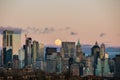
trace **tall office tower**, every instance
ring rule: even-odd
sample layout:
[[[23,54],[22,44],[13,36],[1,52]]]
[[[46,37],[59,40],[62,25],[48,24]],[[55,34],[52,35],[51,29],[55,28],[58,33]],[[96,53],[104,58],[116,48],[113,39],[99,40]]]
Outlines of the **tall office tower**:
[[[49,47],[47,47],[46,50],[45,58],[48,59],[52,59],[52,58],[54,55],[55,53],[57,56],[57,48]]]
[[[114,75],[115,77],[119,77],[120,79],[120,55],[116,55],[115,60],[115,71]]]
[[[75,51],[75,42],[62,42],[62,47],[64,54],[64,58],[76,57],[74,56],[76,56]]]
[[[94,46],[93,46],[91,50],[92,50],[91,53],[92,51],[92,55],[94,59],[93,60],[93,66],[94,70],[93,73],[95,76],[96,72],[95,74],[96,70],[98,61],[98,59],[100,52],[100,46],[99,48],[97,41]]]
[[[100,47],[100,57],[102,60],[105,56],[105,44],[103,42]]]
[[[106,44],[102,43],[100,49],[100,58],[102,62],[101,70],[103,70],[101,72],[103,76],[108,76],[108,75],[110,71],[109,64],[108,65],[108,60],[109,56],[107,52],[105,52],[105,45]]]
[[[38,59],[39,57],[42,58],[44,61],[44,45],[45,44],[41,43],[39,45],[39,50]]]
[[[26,37],[26,44],[24,48],[25,48],[25,66],[31,66],[32,64],[32,38],[28,37],[27,39]]]
[[[14,33],[13,36],[13,55],[17,54],[18,56],[18,52],[21,46],[21,34],[19,33]]]
[[[101,76],[108,76],[109,72],[110,72],[109,68],[108,59],[108,53],[105,52],[105,46],[102,42],[100,49],[100,56],[99,56],[96,70],[96,75]]]
[[[36,65],[36,63],[37,57],[39,53],[39,45],[38,41],[33,41],[32,50],[32,62],[34,69]]]
[[[36,68],[34,69],[39,69],[44,70],[45,69],[44,64],[44,44],[40,43],[39,44],[38,49],[39,47],[37,56],[36,59],[37,57],[36,62]]]
[[[12,66],[12,62],[13,48],[13,31],[12,31],[7,30],[3,31],[3,64],[7,67],[12,67],[11,64]]]
[[[80,42],[79,39],[76,47],[76,57],[80,59],[80,61],[83,60],[83,55]]]
[[[19,68],[21,69],[25,67],[25,49],[21,48],[21,50],[20,48],[18,54],[19,62]]]
[[[92,56],[94,56],[99,57],[100,51],[100,46],[99,48],[97,41],[94,46],[93,46],[91,50],[92,50]]]

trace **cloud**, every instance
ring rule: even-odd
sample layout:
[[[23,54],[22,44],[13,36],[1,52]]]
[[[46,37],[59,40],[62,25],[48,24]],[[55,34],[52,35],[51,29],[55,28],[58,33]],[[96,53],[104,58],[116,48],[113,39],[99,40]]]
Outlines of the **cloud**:
[[[29,33],[38,33],[39,32],[39,28],[33,27],[27,27],[23,29],[22,28],[22,32]]]
[[[51,33],[55,31],[55,29],[54,28],[50,28],[46,27],[42,30],[41,34],[42,33],[46,34],[47,33]]]
[[[42,28],[32,27],[25,27],[27,28],[23,29],[23,32],[31,33],[40,34],[46,34],[55,32],[55,29],[52,27],[46,27]]]
[[[65,30],[69,30],[70,28],[71,27],[66,27]]]
[[[74,32],[70,32],[70,35],[78,35],[78,33]]]
[[[65,31],[70,29],[70,27],[59,28],[55,27],[45,27],[43,28],[39,27],[41,28],[37,27],[27,27],[21,31],[29,33],[42,34],[49,34],[54,32]]]
[[[106,33],[103,33],[99,34],[99,37],[103,37],[106,36]]]
[[[10,26],[4,27],[5,26],[0,26],[0,34],[4,33],[3,32],[3,31],[8,30],[14,31],[15,34],[19,34],[23,31],[22,30],[21,28],[15,28]]]
[[[65,31],[70,29],[70,27],[66,27],[62,28],[56,29],[56,31]]]
[[[56,27],[48,27],[50,26],[46,27],[32,27],[28,26],[30,27],[18,28],[12,27],[10,26],[6,27],[0,26],[0,34],[2,34],[4,30],[8,30],[15,31],[13,32],[18,34],[19,33],[28,33],[41,34],[49,34],[54,32],[65,31],[70,29],[70,27],[68,27],[60,28],[60,29]],[[74,34],[75,36],[75,33],[71,33]]]

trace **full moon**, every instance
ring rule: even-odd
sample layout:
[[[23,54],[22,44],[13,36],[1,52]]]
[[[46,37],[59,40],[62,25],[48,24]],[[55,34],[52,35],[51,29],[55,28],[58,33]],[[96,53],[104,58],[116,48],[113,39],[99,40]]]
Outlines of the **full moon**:
[[[60,39],[56,39],[55,41],[55,45],[56,45],[60,46],[61,44],[61,40]]]

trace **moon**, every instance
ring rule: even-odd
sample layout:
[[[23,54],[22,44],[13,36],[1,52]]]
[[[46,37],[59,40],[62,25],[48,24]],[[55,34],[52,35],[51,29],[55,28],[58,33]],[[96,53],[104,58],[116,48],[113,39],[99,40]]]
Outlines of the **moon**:
[[[62,41],[60,39],[56,39],[55,41],[55,45],[56,45],[60,46]]]

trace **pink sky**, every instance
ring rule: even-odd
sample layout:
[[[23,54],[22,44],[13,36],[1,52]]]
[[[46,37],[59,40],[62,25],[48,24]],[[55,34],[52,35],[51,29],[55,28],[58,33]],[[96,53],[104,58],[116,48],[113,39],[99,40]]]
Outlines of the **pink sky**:
[[[63,41],[77,41],[79,38],[82,44],[94,44],[97,40],[100,44],[103,42],[108,45],[111,46],[120,46],[120,0],[0,0],[0,26],[7,27],[7,26],[11,26],[14,28],[20,28],[24,30],[22,33],[22,41],[24,41],[24,35],[27,31],[29,37],[30,35],[33,39],[45,44],[49,44],[53,45],[55,40],[59,38]],[[0,35],[0,47],[2,44],[2,35]]]

